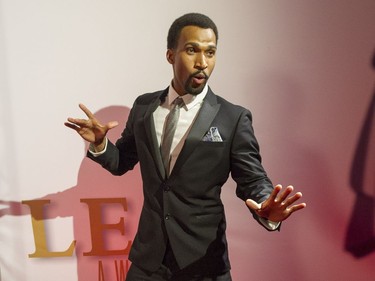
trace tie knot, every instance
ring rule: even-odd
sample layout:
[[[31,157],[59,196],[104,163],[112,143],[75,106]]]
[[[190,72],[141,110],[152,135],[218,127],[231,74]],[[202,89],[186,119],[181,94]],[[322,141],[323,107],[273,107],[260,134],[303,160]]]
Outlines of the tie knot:
[[[184,102],[182,98],[181,97],[177,97],[173,102],[172,104],[173,104],[177,107],[182,107],[184,104]]]

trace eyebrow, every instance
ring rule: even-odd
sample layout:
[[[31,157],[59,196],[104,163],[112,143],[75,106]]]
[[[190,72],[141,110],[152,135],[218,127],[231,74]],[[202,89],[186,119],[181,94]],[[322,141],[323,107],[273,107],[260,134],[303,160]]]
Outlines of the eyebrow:
[[[189,45],[192,45],[194,47],[198,47],[198,49],[201,45],[199,43],[193,42],[187,42],[185,45],[185,47]],[[214,49],[215,51],[217,48],[217,46],[212,44],[210,44],[209,46],[208,44],[208,49],[210,50]]]

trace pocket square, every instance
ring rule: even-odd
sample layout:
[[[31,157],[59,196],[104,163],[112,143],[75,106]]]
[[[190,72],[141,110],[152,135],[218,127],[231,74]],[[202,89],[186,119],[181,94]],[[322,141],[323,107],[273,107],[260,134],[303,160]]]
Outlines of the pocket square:
[[[203,138],[203,141],[212,142],[221,142],[223,141],[220,135],[219,131],[217,127],[211,127],[207,132]]]

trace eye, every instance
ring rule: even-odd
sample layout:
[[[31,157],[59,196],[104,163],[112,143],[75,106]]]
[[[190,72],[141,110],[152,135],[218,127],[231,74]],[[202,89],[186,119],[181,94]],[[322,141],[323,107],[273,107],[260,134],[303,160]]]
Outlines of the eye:
[[[193,47],[187,47],[186,49],[186,53],[190,55],[192,55],[196,52],[195,51]]]
[[[215,50],[208,50],[206,53],[207,57],[210,57],[211,58],[215,56]]]

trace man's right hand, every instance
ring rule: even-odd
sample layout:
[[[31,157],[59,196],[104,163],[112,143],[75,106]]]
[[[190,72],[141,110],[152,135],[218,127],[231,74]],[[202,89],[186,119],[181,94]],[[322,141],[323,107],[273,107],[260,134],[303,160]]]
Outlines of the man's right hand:
[[[118,125],[118,121],[112,121],[106,124],[107,125],[102,125],[91,112],[87,107],[80,103],[79,106],[89,119],[83,119],[71,118],[70,116],[64,124],[68,127],[74,130],[85,140],[94,145],[95,151],[103,151],[105,144],[105,140],[107,132]]]

